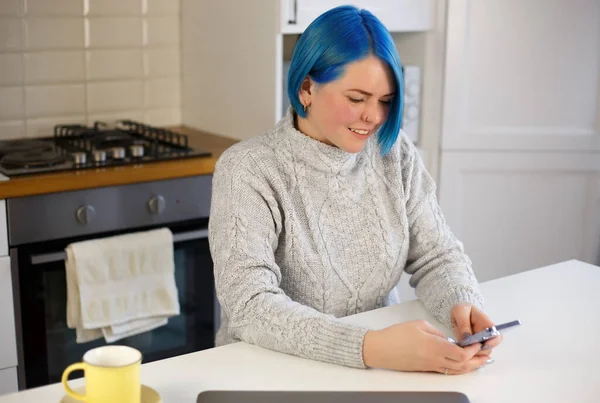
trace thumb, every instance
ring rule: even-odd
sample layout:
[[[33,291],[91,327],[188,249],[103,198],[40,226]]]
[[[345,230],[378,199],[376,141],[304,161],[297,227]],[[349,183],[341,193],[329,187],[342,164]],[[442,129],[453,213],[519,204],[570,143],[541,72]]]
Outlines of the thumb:
[[[428,322],[426,321],[422,321],[419,327],[423,331],[430,334],[444,338],[446,338],[446,337],[443,332],[442,332]]]
[[[459,342],[472,334],[472,329],[470,317],[471,307],[466,305],[456,305],[452,310],[452,323],[454,327],[454,332]]]

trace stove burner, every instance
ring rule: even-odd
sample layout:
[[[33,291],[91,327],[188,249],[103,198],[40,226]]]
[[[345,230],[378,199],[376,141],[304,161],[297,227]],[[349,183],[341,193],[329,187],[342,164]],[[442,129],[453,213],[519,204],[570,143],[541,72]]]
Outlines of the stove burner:
[[[4,141],[0,141],[0,156],[10,154],[16,152],[22,151],[37,150],[52,150],[52,144],[44,141],[34,140],[6,140]]]
[[[4,167],[9,168],[34,168],[47,167],[63,163],[66,161],[66,156],[60,154],[50,147],[48,150],[48,148],[14,152],[6,155],[0,160],[0,164]]]
[[[119,120],[110,124],[96,121],[90,126],[75,124],[55,125],[53,137],[0,141],[0,174],[10,177],[45,172],[67,171],[145,163],[211,155],[211,152],[190,148],[187,135],[163,128],[155,127],[129,120]]]
[[[110,132],[102,132],[102,134],[94,134],[90,139],[90,141],[95,149],[109,149],[117,147],[128,147],[133,144],[134,144],[135,140],[130,134],[124,132],[112,131]]]

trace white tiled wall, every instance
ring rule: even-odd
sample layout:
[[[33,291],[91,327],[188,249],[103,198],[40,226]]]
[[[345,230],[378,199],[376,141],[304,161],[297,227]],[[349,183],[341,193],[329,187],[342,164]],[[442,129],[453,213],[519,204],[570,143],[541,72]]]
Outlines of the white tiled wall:
[[[180,0],[0,0],[0,139],[51,135],[54,124],[67,123],[92,123],[96,120],[134,119],[157,125],[177,124],[181,122],[180,98]]]

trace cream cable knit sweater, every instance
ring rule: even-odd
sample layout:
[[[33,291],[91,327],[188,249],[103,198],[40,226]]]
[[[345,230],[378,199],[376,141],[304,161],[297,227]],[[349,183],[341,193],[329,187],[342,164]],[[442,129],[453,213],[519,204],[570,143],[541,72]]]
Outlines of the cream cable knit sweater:
[[[450,326],[450,309],[456,303],[469,303],[482,308],[483,303],[469,258],[446,224],[435,197],[435,186],[412,143],[402,134],[389,154],[382,158],[374,135],[361,153],[351,154],[308,137],[294,128],[291,108],[274,129],[262,135],[234,145],[221,156],[215,169],[209,231],[217,294],[222,308],[222,324],[217,336],[217,345],[241,340],[277,351],[341,365],[363,368],[362,345],[367,329],[339,322],[336,318],[382,307],[386,304],[389,292],[398,282],[403,271],[412,275],[410,284],[416,288],[416,295],[439,321]]]

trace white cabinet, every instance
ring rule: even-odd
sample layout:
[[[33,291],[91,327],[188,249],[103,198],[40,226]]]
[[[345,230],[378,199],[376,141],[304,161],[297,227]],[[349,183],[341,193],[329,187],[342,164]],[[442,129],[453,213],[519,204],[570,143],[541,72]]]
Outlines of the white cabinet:
[[[449,0],[447,15],[447,46],[445,80],[442,149],[447,150],[525,150],[542,151],[565,150],[579,151],[600,150],[600,2],[596,0],[563,0],[547,1],[489,0],[483,1]]]
[[[0,326],[0,395],[17,392],[18,390],[17,365],[17,358],[14,315],[12,286],[10,260],[8,252],[6,212],[5,200],[0,200],[0,322],[3,326]]]
[[[8,368],[0,370],[0,396],[5,394],[14,393],[18,391],[17,368],[13,367],[14,368]]]
[[[390,32],[408,32],[425,31],[431,29],[433,25],[433,0],[355,0],[351,2],[336,0],[281,0],[281,33],[302,33],[313,20],[326,11],[335,7],[348,4],[368,10],[378,17]]]
[[[11,276],[10,263],[10,257],[0,257],[0,322],[2,325],[0,328],[0,369],[17,366],[17,361],[14,314],[13,303],[13,297]]]
[[[592,153],[539,153],[455,152],[443,153],[441,163],[440,204],[450,228],[463,243],[479,280],[484,281],[571,259],[577,259],[591,263],[596,261],[600,231],[600,156]]]
[[[450,226],[465,246],[480,280],[487,280],[573,258],[597,264],[600,219],[600,2],[593,0],[520,1],[514,0],[488,0],[484,1],[448,0],[446,63],[445,67],[439,190],[440,204]]]
[[[5,200],[0,200],[0,257],[8,255],[8,235],[7,228],[6,207]]]
[[[284,90],[284,64],[290,57],[299,35],[314,18],[328,9],[347,2],[327,0],[273,0],[251,1],[227,0],[211,1],[181,0],[182,32],[182,121],[184,125],[205,131],[242,140],[259,135],[273,128],[282,116],[282,111],[287,94]],[[431,0],[359,0],[349,3],[372,10],[375,14],[381,16],[391,31],[421,31],[433,25],[435,2]],[[290,19],[295,20],[296,24],[289,24]]]

